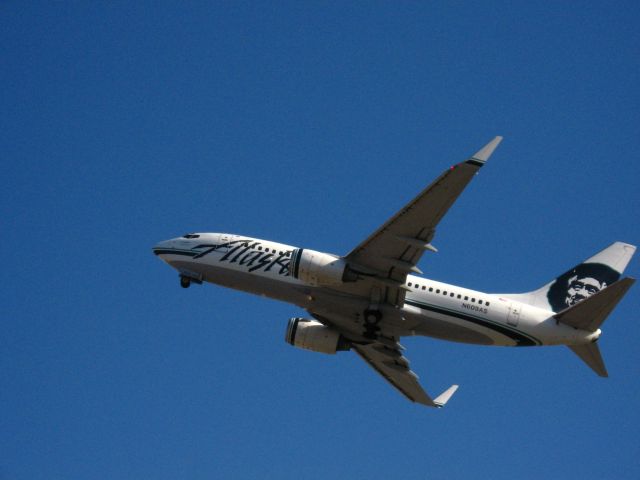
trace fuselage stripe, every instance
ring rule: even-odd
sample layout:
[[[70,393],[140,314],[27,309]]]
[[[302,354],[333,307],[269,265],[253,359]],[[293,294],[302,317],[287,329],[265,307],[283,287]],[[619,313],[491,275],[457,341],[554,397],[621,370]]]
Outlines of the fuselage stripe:
[[[300,263],[301,258],[303,250],[304,249],[296,249],[295,252],[295,257],[291,260],[294,262],[293,271],[293,277],[297,279],[298,278]]]
[[[518,346],[534,346],[543,344],[540,341],[522,332],[491,321],[452,310],[412,300],[405,300],[405,303],[419,308],[441,314],[455,317],[484,327],[493,330],[514,340]]]
[[[154,253],[157,255],[170,254],[176,255],[180,255],[194,257],[198,253],[193,251],[188,250],[168,249],[154,249]]]

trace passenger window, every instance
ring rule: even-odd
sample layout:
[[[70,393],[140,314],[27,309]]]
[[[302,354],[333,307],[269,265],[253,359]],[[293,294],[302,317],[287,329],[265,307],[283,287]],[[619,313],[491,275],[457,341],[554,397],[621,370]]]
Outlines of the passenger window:
[[[489,302],[486,302],[485,305],[488,306],[489,306]]]
[[[481,306],[483,302],[484,301],[480,300],[478,302]]]
[[[466,301],[468,301],[469,297],[467,296],[465,296],[464,299]]]
[[[461,295],[459,293],[457,296],[458,299],[461,299]]]
[[[419,285],[417,284],[415,284],[415,288],[418,289],[419,287]]]
[[[456,295],[452,292],[450,295],[450,297],[454,297]]]
[[[429,292],[433,292],[433,287],[430,287],[429,290]]]
[[[447,295],[447,291],[443,291],[443,295],[447,296],[445,295]]]
[[[439,294],[440,292],[440,290],[438,289],[436,289],[436,293]]]
[[[422,290],[426,290],[426,286],[422,286]]]
[[[411,287],[412,285],[411,281],[410,283],[409,281],[408,286]]]
[[[471,298],[471,302],[475,303],[475,298]]]
[[[262,250],[262,246],[260,246],[259,245],[258,250]]]

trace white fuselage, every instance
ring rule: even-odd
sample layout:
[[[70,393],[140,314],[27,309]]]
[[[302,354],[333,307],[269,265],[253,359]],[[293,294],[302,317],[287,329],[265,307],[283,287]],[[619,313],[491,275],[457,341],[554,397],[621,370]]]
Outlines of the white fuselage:
[[[510,346],[555,345],[574,345],[592,342],[600,336],[600,330],[590,333],[559,323],[553,318],[554,312],[534,307],[499,294],[489,294],[435,281],[420,276],[408,275],[405,287],[408,289],[403,308],[383,307],[383,317],[393,326],[396,336],[421,335],[453,341],[478,344]],[[354,295],[348,286],[321,287],[308,285],[290,275],[287,268],[294,246],[237,235],[216,233],[202,233],[161,242],[154,247],[154,252],[183,275],[198,281],[204,281],[292,303],[310,311],[338,311],[341,305],[361,305],[365,309],[368,300]]]

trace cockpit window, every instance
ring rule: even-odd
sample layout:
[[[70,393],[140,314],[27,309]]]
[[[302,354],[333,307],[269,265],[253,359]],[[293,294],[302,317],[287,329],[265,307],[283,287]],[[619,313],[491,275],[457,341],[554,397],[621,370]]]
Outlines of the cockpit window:
[[[181,238],[192,239],[198,238],[201,236],[197,234],[186,234]]]

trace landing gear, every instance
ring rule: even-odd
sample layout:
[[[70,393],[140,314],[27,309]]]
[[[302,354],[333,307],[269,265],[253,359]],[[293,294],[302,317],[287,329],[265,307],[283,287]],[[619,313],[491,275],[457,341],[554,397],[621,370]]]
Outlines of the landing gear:
[[[188,277],[184,276],[180,276],[180,284],[182,288],[188,288],[191,284],[191,279]]]

